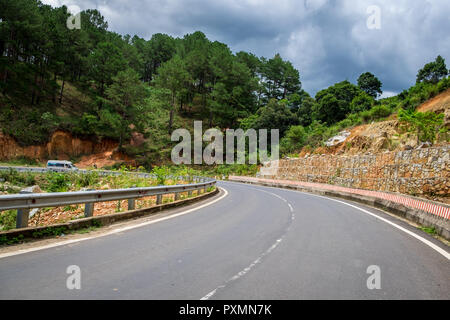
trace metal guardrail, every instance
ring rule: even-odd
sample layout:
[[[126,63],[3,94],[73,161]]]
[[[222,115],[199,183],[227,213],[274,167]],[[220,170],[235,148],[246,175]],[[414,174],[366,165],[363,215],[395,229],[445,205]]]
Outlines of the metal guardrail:
[[[18,172],[32,172],[39,173],[52,172],[69,173],[84,174],[96,172],[100,175],[119,175],[124,173],[120,171],[104,170],[88,170],[82,169],[76,170],[72,170],[60,168],[35,167],[5,166],[0,166],[0,171],[7,171],[12,169]],[[150,177],[156,177],[155,175],[147,173],[137,172],[125,172],[128,174],[135,174],[145,178]]]
[[[96,190],[69,192],[41,193],[25,193],[0,196],[0,211],[17,209],[16,228],[28,227],[29,210],[34,208],[55,207],[78,204],[85,204],[85,217],[89,217],[93,215],[94,204],[98,202],[103,202],[119,200],[128,200],[128,209],[132,211],[135,207],[135,200],[140,198],[157,195],[157,204],[162,204],[162,195],[171,194],[175,194],[175,200],[180,200],[180,193],[188,192],[189,197],[194,190],[200,193],[203,189],[205,193],[208,187],[214,186],[217,183],[215,179],[203,177],[189,177],[167,176],[167,178],[174,178],[187,180],[194,183],[179,185],[164,185],[152,187],[143,187],[123,189]],[[36,172],[46,172],[50,169],[42,168],[32,168],[20,167],[21,171]],[[127,172],[127,174],[135,174],[145,178],[155,177],[155,175],[144,173]],[[104,174],[122,174],[122,172],[112,171],[95,171]],[[0,170],[8,170],[13,167],[0,167]],[[89,172],[79,170],[78,173]],[[17,167],[12,168],[18,171]]]

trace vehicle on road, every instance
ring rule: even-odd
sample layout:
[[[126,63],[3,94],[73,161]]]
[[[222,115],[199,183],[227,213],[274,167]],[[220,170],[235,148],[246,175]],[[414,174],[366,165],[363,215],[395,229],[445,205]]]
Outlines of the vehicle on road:
[[[52,170],[55,171],[77,171],[79,170],[73,163],[69,161],[55,160],[49,160],[47,163],[47,168]]]

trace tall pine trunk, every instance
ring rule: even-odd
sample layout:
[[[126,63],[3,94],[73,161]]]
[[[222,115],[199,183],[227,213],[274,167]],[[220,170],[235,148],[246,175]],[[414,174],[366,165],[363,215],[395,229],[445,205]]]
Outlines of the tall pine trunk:
[[[63,90],[64,90],[65,82],[65,78],[63,77],[62,85],[61,87],[59,99],[59,104],[62,104]]]
[[[172,94],[172,105],[170,110],[169,123],[169,127],[168,129],[170,135],[172,131],[172,130],[174,114],[174,111],[176,107],[175,104],[175,94]]]

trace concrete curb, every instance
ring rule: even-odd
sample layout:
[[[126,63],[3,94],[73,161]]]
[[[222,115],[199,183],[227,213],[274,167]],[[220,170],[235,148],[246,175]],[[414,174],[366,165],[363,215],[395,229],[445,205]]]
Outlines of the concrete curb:
[[[250,181],[237,177],[233,177],[232,181],[243,183],[251,184],[295,190],[330,197],[334,197],[357,202],[385,210],[391,213],[426,227],[434,227],[437,234],[450,241],[450,221],[446,219],[431,214],[425,211],[408,207],[402,204],[379,198],[354,194],[341,191],[327,190],[296,185],[290,185],[276,182]]]
[[[119,221],[133,219],[157,213],[167,209],[188,205],[211,197],[219,193],[219,189],[217,186],[214,191],[208,192],[192,198],[180,200],[147,208],[139,209],[117,213],[113,213],[101,216],[96,216],[87,218],[83,218],[64,223],[47,226],[35,227],[30,227],[5,231],[0,233],[0,237],[8,240],[20,237],[20,240],[31,238],[36,239],[46,237],[52,235],[56,232],[64,230],[65,232],[94,226],[107,226]]]

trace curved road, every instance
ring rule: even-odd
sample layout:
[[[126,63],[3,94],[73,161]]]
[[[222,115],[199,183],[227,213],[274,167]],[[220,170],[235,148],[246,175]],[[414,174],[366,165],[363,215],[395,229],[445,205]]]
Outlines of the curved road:
[[[380,299],[450,299],[450,260],[444,255],[448,248],[426,234],[377,210],[359,205],[350,206],[342,202],[294,191],[220,181],[219,186],[226,190],[227,196],[222,191],[222,199],[183,215],[108,235],[66,245],[0,258],[0,299],[129,299]],[[412,231],[443,249],[443,254],[408,234],[355,207],[363,208]],[[81,268],[81,290],[66,289],[67,268],[71,264]],[[369,290],[367,286],[367,268],[373,265],[380,267],[381,289]],[[180,207],[177,212],[188,210]]]

